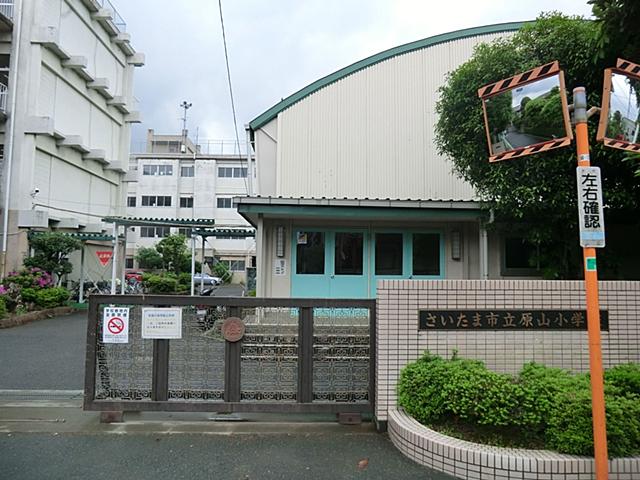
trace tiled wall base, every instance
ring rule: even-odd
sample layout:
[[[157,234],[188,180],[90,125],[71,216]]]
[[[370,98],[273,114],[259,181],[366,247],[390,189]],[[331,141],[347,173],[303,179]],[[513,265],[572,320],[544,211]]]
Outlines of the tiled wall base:
[[[452,475],[459,479],[470,480],[516,479],[523,480],[590,480],[595,479],[593,458],[560,454],[550,451],[502,448],[482,445],[452,438],[438,433],[423,426],[401,410],[391,408],[388,417],[388,433],[393,443],[405,455],[417,462],[435,470]],[[609,480],[640,480],[640,457],[625,458],[609,460]]]
[[[590,367],[587,331],[561,331],[557,330],[515,331],[419,330],[418,312],[422,309],[432,310],[513,309],[585,309],[584,283],[579,281],[508,280],[384,280],[377,284],[376,365],[376,417],[379,422],[387,420],[387,410],[397,406],[396,384],[401,370],[406,364],[418,358],[426,351],[448,358],[456,349],[460,357],[481,360],[491,370],[509,373],[518,372],[525,363],[532,361],[549,366],[584,372]],[[599,283],[601,308],[607,310],[609,315],[609,330],[602,332],[602,355],[605,368],[628,362],[640,362],[640,281],[606,281]]]

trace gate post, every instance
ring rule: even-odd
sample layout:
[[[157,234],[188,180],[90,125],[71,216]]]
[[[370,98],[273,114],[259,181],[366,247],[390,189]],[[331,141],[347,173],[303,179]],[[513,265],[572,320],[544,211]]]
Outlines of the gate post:
[[[232,403],[240,402],[241,396],[241,362],[242,340],[235,342],[230,342],[225,339],[225,354],[224,395],[224,401]],[[234,317],[240,317],[240,307],[229,307],[229,316]]]
[[[153,339],[153,355],[152,378],[152,401],[168,401],[168,395],[169,355],[169,340],[165,339]]]
[[[312,403],[313,399],[313,311],[312,307],[301,307],[299,311],[298,336],[298,386],[297,399],[298,403]]]

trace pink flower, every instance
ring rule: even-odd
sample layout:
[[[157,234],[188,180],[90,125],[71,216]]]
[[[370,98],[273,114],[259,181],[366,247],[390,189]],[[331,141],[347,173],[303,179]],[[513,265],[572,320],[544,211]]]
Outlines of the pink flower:
[[[0,295],[3,295],[7,293],[9,291],[4,287],[5,286],[0,284]]]

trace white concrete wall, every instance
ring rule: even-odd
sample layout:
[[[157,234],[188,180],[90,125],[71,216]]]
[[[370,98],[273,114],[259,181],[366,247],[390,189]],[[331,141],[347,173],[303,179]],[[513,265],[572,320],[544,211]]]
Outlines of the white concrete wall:
[[[10,206],[11,215],[33,208],[48,211],[51,220],[70,218],[85,224],[99,224],[103,215],[123,214],[121,174],[113,168],[120,162],[127,163],[130,138],[130,124],[126,122],[125,114],[112,105],[96,90],[89,88],[88,82],[74,70],[65,66],[53,49],[40,42],[43,32],[53,32],[52,41],[69,55],[87,57],[86,72],[94,78],[106,78],[112,96],[132,97],[134,66],[114,39],[91,15],[81,0],[34,0],[22,2],[21,38],[17,38],[17,24],[11,35],[0,36],[0,51],[11,51],[11,71],[17,71],[18,81],[8,89],[16,94],[16,109],[10,113],[14,126]],[[26,231],[10,220],[16,231],[10,231],[8,254],[10,269],[19,266],[26,247]],[[52,131],[59,132],[67,138],[77,137],[88,150],[104,150],[107,163],[86,158],[78,149],[60,144],[61,139],[53,136]],[[3,190],[8,168],[6,159],[2,167]],[[16,63],[15,49],[20,46],[20,61]],[[33,130],[34,124],[51,126]],[[33,188],[38,188],[41,192],[32,198]],[[55,221],[49,225],[55,227]]]

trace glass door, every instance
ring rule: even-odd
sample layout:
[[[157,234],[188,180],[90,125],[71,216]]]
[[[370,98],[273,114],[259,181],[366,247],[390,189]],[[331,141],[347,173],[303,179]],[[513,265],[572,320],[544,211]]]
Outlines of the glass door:
[[[366,258],[368,258],[368,244],[366,240],[364,231],[357,232],[349,231],[339,231],[333,232],[332,265],[333,269],[330,280],[330,292],[332,298],[368,298],[368,275]]]

